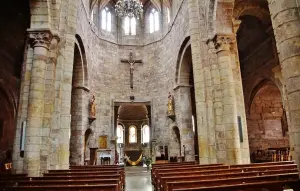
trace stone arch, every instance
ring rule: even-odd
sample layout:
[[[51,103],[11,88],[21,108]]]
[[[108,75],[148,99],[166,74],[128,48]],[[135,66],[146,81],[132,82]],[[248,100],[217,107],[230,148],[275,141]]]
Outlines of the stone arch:
[[[182,156],[181,151],[181,140],[180,131],[178,127],[179,126],[173,126],[171,129],[171,134],[169,146],[170,157],[178,157]]]
[[[180,85],[182,83],[180,83],[182,76],[183,78],[181,70],[182,68],[182,61],[184,54],[186,50],[191,44],[190,40],[190,36],[186,37],[181,46],[178,54],[176,68],[175,79],[175,83],[176,85]]]
[[[10,150],[14,147],[14,164],[18,163],[19,165],[12,165],[16,172],[21,172],[21,168],[23,171],[23,160],[20,156],[19,147],[19,138],[19,129],[21,125],[17,125],[17,121],[19,119],[28,113],[23,110],[27,107],[28,101],[28,86],[24,88],[24,81],[31,76],[24,75],[26,70],[30,67],[31,69],[31,63],[27,63],[26,57],[28,48],[27,41],[27,35],[26,31],[30,26],[31,19],[30,1],[23,1],[13,0],[9,1],[2,1],[0,6],[1,16],[0,20],[1,26],[5,26],[5,30],[1,30],[0,45],[0,118],[2,118],[3,124],[3,138],[0,142],[0,153],[5,153],[5,151]],[[3,159],[0,155],[0,164]],[[26,85],[30,84],[27,80]],[[19,108],[20,113],[17,114]],[[26,94],[22,92],[27,91]]]
[[[242,1],[237,3],[236,2],[233,13],[233,17],[234,19],[238,19],[242,16],[247,15],[253,16],[257,18],[263,23],[267,25],[271,24],[271,19],[270,14],[268,10],[262,6],[259,6],[256,2],[252,1]],[[267,1],[264,2],[267,3]]]
[[[73,69],[76,69],[76,73],[78,71],[79,73],[78,80],[81,80],[77,82],[74,83],[78,86],[85,87],[87,88],[89,84],[88,81],[88,67],[86,55],[84,46],[83,42],[81,38],[77,33],[75,36],[75,44],[78,46],[75,46],[76,55],[80,55],[80,59],[79,57],[73,59],[76,59],[76,62],[81,62],[81,63],[80,67],[79,65],[75,68]]]
[[[90,155],[88,154],[90,153],[89,150],[89,146],[92,146],[88,144],[90,143],[89,142],[94,132],[93,133],[92,129],[88,128],[85,132],[84,137],[84,158],[85,162],[88,158],[89,160]]]
[[[274,84],[274,85],[276,84],[269,79],[264,79],[260,81],[253,89],[250,95],[249,104],[248,108],[247,109],[249,115],[250,113],[250,109],[252,104],[255,97],[258,93],[258,92],[262,90],[262,88],[269,84]],[[278,88],[277,85],[276,87]]]
[[[177,60],[176,73],[175,81],[176,81],[175,95],[176,105],[176,117],[179,122],[177,125],[181,132],[185,132],[185,134],[181,135],[181,144],[186,146],[186,151],[182,154],[185,156],[185,160],[195,160],[195,153],[197,154],[198,150],[195,152],[195,148],[197,148],[197,142],[194,140],[197,136],[197,130],[195,133],[193,130],[193,125],[192,116],[197,116],[196,113],[195,95],[193,70],[192,55],[190,37],[187,37],[183,42],[182,46],[180,48]]]
[[[87,87],[87,65],[85,56],[85,52],[83,46],[81,38],[76,34],[76,41],[74,45],[74,52],[73,69],[72,82],[71,105],[71,127],[70,150],[70,164],[79,165],[83,165],[84,161],[84,133],[88,126],[89,94],[89,90]]]
[[[258,150],[267,150],[271,148],[289,148],[289,138],[287,135],[288,130],[287,121],[284,111],[283,106],[283,102],[280,90],[274,82],[268,79],[265,79],[258,84],[253,91],[251,96],[252,98],[249,113],[247,117],[247,121],[249,141],[250,152],[254,153]],[[255,154],[252,154],[252,162],[260,162],[256,161]]]

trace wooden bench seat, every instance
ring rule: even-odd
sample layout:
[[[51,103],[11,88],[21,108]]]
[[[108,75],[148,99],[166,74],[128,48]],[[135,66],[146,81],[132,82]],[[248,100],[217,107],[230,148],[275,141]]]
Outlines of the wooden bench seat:
[[[216,179],[208,180],[197,180],[189,181],[171,182],[167,182],[167,185],[166,190],[171,191],[178,189],[187,188],[206,187],[232,185],[243,184],[250,183],[254,183],[270,181],[286,180],[293,181],[299,181],[299,177],[298,173],[287,173],[287,174],[267,175],[249,177],[233,178]]]
[[[122,185],[119,179],[92,179],[84,180],[80,179],[82,180],[33,180],[29,181],[31,180],[24,181],[26,180],[18,181],[8,181],[4,183],[2,183],[2,186],[6,187],[17,186],[42,186],[61,185],[90,185],[109,184],[117,184],[118,186],[118,191],[121,191],[122,189]]]
[[[96,185],[60,185],[42,186],[29,186],[11,187],[6,187],[1,189],[1,190],[10,191],[118,191],[118,185],[116,184],[100,184]]]
[[[265,163],[250,165],[252,164],[242,165],[231,165],[233,166],[226,165],[220,167],[206,168],[193,167],[189,168],[179,167],[181,168],[171,169],[157,170],[154,177],[153,184],[157,190],[165,187],[165,183],[168,177],[174,177],[179,175],[182,176],[190,176],[189,178],[193,178],[191,176],[197,176],[212,175],[217,176],[220,174],[235,174],[249,172],[249,173],[254,172],[258,173],[260,175],[272,175],[282,173],[298,173],[297,165],[292,162],[278,162],[274,163],[269,163],[263,164]]]
[[[238,172],[239,170],[243,172],[259,171],[274,170],[296,169],[297,169],[297,165],[295,164],[288,164],[287,165],[283,165],[263,166],[254,166],[235,168],[230,168],[230,166],[217,166],[213,168],[202,168],[196,167],[185,169],[187,168],[180,168],[172,170],[168,169],[169,170],[163,170],[159,171],[155,174],[154,181],[157,182],[158,180],[159,179],[169,173],[170,174],[178,174],[178,172],[182,173],[189,172],[207,173],[220,172],[225,171],[230,172],[230,170],[233,172]]]
[[[288,185],[291,188],[295,191],[299,191],[300,186],[299,181],[300,180],[283,180],[279,181],[265,181],[250,183],[246,183],[230,185],[212,186],[204,187],[184,188],[173,189],[173,191],[242,191],[262,191],[262,189],[265,189],[269,191],[283,191],[283,188]]]
[[[166,189],[167,183],[168,182],[176,182],[194,180],[211,180],[216,179],[235,178],[250,177],[268,175],[277,175],[291,173],[298,173],[297,169],[293,169],[291,170],[276,170],[272,171],[252,172],[247,172],[231,173],[233,172],[227,173],[229,172],[221,173],[204,174],[198,175],[200,174],[182,175],[177,176],[163,177],[161,178],[159,184],[158,182],[159,190],[164,190],[165,187]]]

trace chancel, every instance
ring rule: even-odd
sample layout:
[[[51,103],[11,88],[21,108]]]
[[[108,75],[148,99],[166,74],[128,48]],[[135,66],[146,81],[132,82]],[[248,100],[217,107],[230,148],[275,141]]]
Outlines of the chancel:
[[[0,190],[82,190],[129,191],[144,190],[176,191],[197,190],[283,190],[289,188],[299,191],[300,144],[300,0],[62,0],[8,0],[0,3],[0,183]]]

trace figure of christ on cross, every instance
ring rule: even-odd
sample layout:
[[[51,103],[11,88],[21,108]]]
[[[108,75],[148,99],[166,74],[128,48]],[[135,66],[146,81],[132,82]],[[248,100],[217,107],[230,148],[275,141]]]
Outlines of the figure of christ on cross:
[[[130,88],[133,89],[133,75],[134,67],[135,63],[142,63],[142,60],[134,60],[133,57],[132,49],[130,52],[129,59],[121,59],[121,62],[124,63],[129,63],[130,67]]]

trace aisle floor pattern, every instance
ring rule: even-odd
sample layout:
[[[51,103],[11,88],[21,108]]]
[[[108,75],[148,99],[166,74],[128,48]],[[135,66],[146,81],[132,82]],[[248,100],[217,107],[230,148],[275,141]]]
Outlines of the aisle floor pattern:
[[[125,167],[125,176],[126,184],[125,191],[153,191],[153,187],[151,183],[151,177],[150,170],[148,173],[147,170],[145,167],[136,166],[132,166],[134,167]]]

